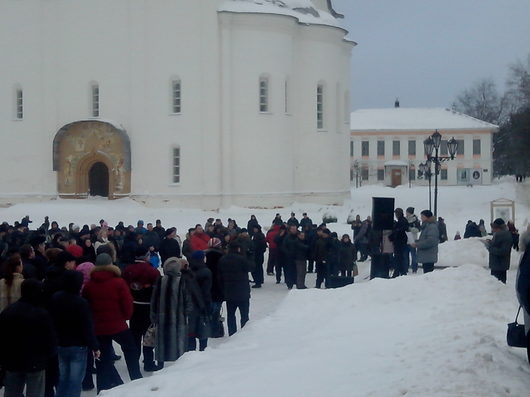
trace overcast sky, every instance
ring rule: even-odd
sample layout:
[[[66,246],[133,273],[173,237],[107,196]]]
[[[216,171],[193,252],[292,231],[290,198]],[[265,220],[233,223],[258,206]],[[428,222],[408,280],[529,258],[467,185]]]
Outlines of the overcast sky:
[[[349,37],[359,44],[353,49],[352,66],[352,105],[354,109],[387,107],[393,106],[395,98],[399,97],[402,107],[448,107],[459,92],[481,78],[493,78],[499,88],[503,90],[510,64],[519,59],[525,59],[530,52],[530,0],[333,0],[334,8],[345,15],[344,25],[350,32]]]

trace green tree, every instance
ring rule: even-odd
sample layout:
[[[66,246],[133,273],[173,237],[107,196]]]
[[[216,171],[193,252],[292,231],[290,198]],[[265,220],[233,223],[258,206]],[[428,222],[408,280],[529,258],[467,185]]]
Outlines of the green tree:
[[[493,155],[494,161],[494,173],[498,176],[503,175],[524,174],[530,176],[530,106],[526,108],[510,115],[509,121],[502,125],[498,133],[494,135],[494,151]]]

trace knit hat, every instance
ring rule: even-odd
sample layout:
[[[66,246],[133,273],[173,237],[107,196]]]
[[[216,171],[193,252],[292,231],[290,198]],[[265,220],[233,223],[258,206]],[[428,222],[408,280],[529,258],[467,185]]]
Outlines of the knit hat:
[[[165,233],[165,237],[167,237],[172,234],[175,230],[174,228],[170,228],[166,230]]]
[[[499,226],[503,226],[505,225],[505,221],[503,220],[504,219],[498,218],[494,220],[492,225]]]
[[[95,266],[105,266],[112,265],[112,259],[110,255],[106,253],[100,253],[96,258]]]
[[[194,260],[199,261],[203,261],[205,257],[205,255],[204,251],[194,251],[192,254],[191,258]]]
[[[220,239],[216,237],[212,238],[208,241],[208,247],[211,248],[216,248],[220,247],[222,243]]]
[[[414,210],[416,210],[412,207],[408,207],[406,210],[406,212],[410,214],[414,214]]]

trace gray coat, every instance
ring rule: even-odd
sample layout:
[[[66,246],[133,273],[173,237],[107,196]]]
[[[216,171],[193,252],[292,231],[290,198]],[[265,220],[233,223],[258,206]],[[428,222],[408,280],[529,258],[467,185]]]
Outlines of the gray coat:
[[[164,265],[164,271],[165,275],[159,279],[154,289],[151,301],[151,322],[156,325],[155,344],[155,356],[156,360],[161,362],[168,361],[175,361],[186,352],[188,340],[188,333],[187,318],[193,309],[193,305],[181,276],[180,268],[182,267],[178,258],[169,258]]]
[[[432,222],[423,222],[421,233],[419,238],[416,242],[417,250],[417,259],[418,263],[436,263],[438,260],[438,255],[439,233],[438,226],[436,222],[432,221]]]
[[[493,238],[488,246],[489,256],[489,266],[491,270],[496,271],[505,271],[509,269],[510,265],[511,249],[512,251],[513,240],[511,232],[507,230],[503,230],[494,233]]]

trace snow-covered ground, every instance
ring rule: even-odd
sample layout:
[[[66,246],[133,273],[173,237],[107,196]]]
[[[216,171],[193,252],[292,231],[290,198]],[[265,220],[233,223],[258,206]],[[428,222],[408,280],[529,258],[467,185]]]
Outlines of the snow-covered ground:
[[[115,397],[166,396],[199,396],[203,397],[232,396],[332,397],[355,396],[393,397],[402,396],[434,397],[479,396],[527,396],[530,389],[530,366],[525,362],[525,350],[508,348],[505,341],[506,323],[512,320],[516,305],[512,285],[505,286],[491,277],[485,269],[470,264],[420,276],[403,277],[395,280],[376,280],[336,290],[293,290],[269,316],[257,321],[251,321],[245,329],[224,343],[206,351],[186,354],[174,365],[147,379],[130,383],[104,394]]]
[[[529,396],[530,371],[524,350],[506,347],[506,323],[513,321],[517,306],[513,285],[518,254],[514,252],[506,286],[491,277],[487,269],[487,252],[479,239],[447,242],[440,246],[440,265],[455,267],[425,275],[412,275],[393,280],[367,280],[369,263],[360,263],[360,274],[354,285],[338,290],[310,290],[288,292],[284,285],[275,285],[273,277],[267,277],[264,288],[253,291],[250,322],[244,330],[231,338],[212,340],[206,352],[186,354],[173,365],[143,380],[127,384],[105,394],[111,396],[270,396],[448,396]],[[371,197],[394,197],[399,208],[415,207],[417,214],[428,205],[427,188],[367,186],[352,190],[352,198],[342,206],[332,207],[298,204],[282,209],[259,209],[231,208],[213,212],[167,208],[149,208],[131,200],[107,201],[103,200],[71,201],[60,200],[43,203],[27,203],[0,209],[0,221],[6,220],[11,223],[28,214],[38,225],[46,214],[63,225],[71,222],[92,224],[103,218],[113,226],[120,220],[135,225],[138,218],[150,223],[160,218],[165,226],[177,226],[182,236],[188,228],[211,217],[226,220],[229,216],[245,227],[250,214],[255,214],[262,225],[268,226],[278,211],[286,220],[292,210],[299,216],[305,211],[317,223],[325,212],[334,212],[340,222],[329,227],[340,234],[352,232],[346,220],[351,211],[364,217],[371,214]],[[468,219],[490,221],[490,201],[505,198],[516,200],[516,226],[525,229],[530,215],[527,186],[517,186],[506,181],[492,186],[458,187],[440,187],[439,215],[446,219],[450,240],[458,229],[462,234]],[[117,363],[124,380],[128,380],[122,360]],[[307,286],[315,285],[312,274]]]

